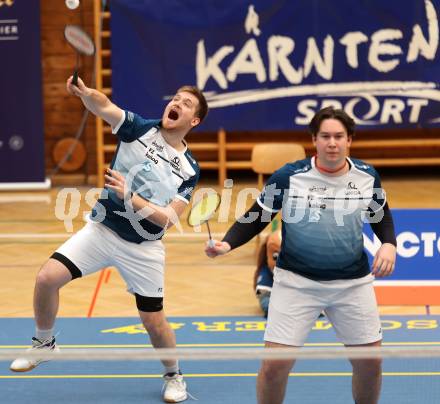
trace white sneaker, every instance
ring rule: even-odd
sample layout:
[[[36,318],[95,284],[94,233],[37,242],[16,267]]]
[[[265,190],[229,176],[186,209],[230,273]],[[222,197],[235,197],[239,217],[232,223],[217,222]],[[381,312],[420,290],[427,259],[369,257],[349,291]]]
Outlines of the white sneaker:
[[[188,398],[188,394],[186,390],[186,384],[184,380],[182,375],[177,373],[171,376],[167,375],[164,375],[164,384],[162,390],[163,398],[164,402],[169,403],[176,403],[184,401]]]
[[[10,366],[10,370],[16,372],[24,372],[29,371],[33,369],[41,363],[49,360],[45,359],[40,359],[34,356],[30,358],[22,357],[18,358],[13,361]],[[33,336],[32,341],[33,346],[26,351],[29,352],[35,352],[40,351],[45,354],[49,351],[59,352],[59,349],[57,346],[55,341],[55,337],[52,337],[46,340],[41,341]]]

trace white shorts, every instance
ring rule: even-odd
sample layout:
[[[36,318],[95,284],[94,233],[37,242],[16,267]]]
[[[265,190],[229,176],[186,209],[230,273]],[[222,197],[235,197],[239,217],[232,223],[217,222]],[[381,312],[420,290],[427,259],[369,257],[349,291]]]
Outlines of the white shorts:
[[[324,311],[334,328],[339,339],[346,345],[362,345],[382,340],[382,332],[377,304],[372,282],[374,278],[371,274],[358,279],[354,279],[327,281],[315,281],[286,270],[275,268],[274,273],[274,282],[270,301],[267,325],[264,337],[265,341],[294,346],[303,346],[320,313]]]
[[[165,256],[163,243],[159,240],[145,241],[139,244],[124,240],[103,224],[93,222],[89,222],[84,227],[58,248],[56,252],[68,258],[79,270],[83,276],[89,275],[109,266],[113,266],[117,268],[127,285],[127,290],[131,293],[146,297],[163,297],[164,289],[164,262]]]

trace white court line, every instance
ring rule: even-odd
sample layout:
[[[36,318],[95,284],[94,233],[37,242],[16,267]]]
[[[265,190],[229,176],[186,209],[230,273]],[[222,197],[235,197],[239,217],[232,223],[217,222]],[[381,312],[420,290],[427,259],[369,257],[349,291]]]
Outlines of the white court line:
[[[48,234],[32,233],[4,233],[0,234],[0,239],[37,239],[42,238],[40,239],[62,238],[66,238],[70,237],[70,236],[75,233],[68,234],[70,233],[52,233]]]
[[[0,190],[15,191],[20,190],[18,191],[33,190],[49,190],[51,186],[51,181],[49,178],[45,178],[45,180],[40,182],[22,182],[14,183],[10,182],[6,183],[0,183]],[[7,38],[0,37],[0,39],[9,39]],[[14,36],[9,38],[15,38]],[[18,39],[18,35],[16,38]]]
[[[374,281],[374,286],[429,286],[438,286],[440,285],[440,281],[436,280],[413,280],[409,281],[401,280],[378,280]]]
[[[207,238],[209,233],[205,232],[198,232],[190,233],[184,232],[182,233],[168,233],[163,237],[166,238],[192,238],[190,237],[197,238]],[[211,233],[211,236],[216,237],[223,237],[225,233]]]
[[[0,20],[0,23],[14,23],[18,22],[18,19],[3,19],[5,20]]]
[[[13,195],[9,196],[5,195],[0,195],[0,203],[5,203],[36,202],[42,202],[48,204],[50,204],[52,199],[50,195],[41,195],[37,196],[33,195]]]
[[[44,239],[59,238],[68,238],[72,236],[75,232],[70,233],[0,233],[0,239],[36,239],[40,238]],[[172,234],[168,234],[163,238],[207,238],[209,233],[170,233]],[[222,237],[225,233],[210,233],[215,237]]]

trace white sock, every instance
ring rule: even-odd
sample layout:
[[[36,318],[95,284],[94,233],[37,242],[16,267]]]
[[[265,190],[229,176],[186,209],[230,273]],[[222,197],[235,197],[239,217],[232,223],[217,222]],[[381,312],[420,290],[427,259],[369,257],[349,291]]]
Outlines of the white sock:
[[[53,335],[54,328],[52,328],[48,330],[41,330],[36,327],[36,333],[35,337],[39,340],[42,341],[44,341],[52,337]]]
[[[177,360],[175,364],[176,365],[170,366],[165,366],[165,374],[172,373],[179,373],[179,365]]]

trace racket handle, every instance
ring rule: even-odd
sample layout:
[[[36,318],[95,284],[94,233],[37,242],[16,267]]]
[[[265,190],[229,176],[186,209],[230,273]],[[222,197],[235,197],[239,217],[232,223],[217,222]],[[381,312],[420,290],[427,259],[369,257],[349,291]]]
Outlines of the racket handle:
[[[208,247],[210,248],[214,248],[215,246],[215,241],[213,239],[209,239],[208,243]]]
[[[78,72],[76,69],[73,74],[72,83],[73,85],[77,86],[78,84]]]

